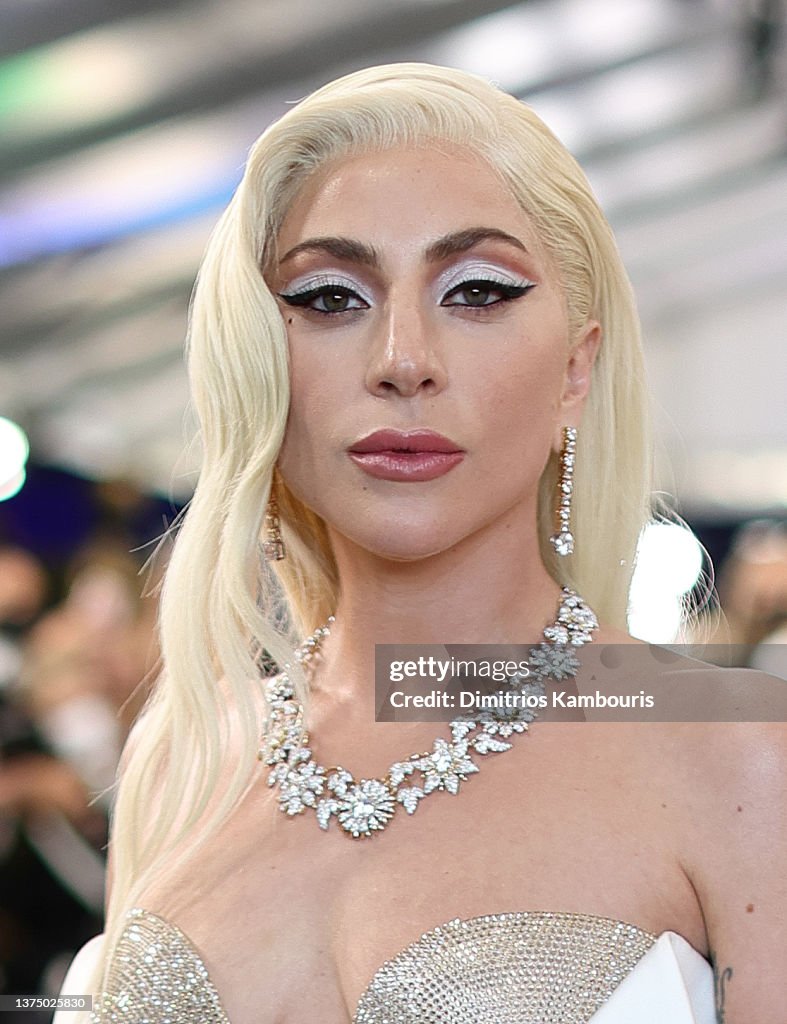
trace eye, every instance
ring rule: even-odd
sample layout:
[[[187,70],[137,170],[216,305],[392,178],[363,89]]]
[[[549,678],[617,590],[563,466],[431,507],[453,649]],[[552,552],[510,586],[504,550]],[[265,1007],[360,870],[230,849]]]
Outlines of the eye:
[[[291,294],[279,293],[279,297],[291,306],[306,308],[318,313],[326,315],[341,313],[354,310],[368,308],[368,304],[352,290],[346,287],[338,285],[327,284]],[[356,305],[349,305],[355,299]]]
[[[450,290],[440,304],[446,306],[465,306],[473,308],[482,308],[513,300],[520,297],[536,285],[532,282],[526,281],[521,285],[514,285],[507,282],[485,279],[476,279],[463,282]],[[446,300],[461,295],[465,296],[466,301],[452,302]]]

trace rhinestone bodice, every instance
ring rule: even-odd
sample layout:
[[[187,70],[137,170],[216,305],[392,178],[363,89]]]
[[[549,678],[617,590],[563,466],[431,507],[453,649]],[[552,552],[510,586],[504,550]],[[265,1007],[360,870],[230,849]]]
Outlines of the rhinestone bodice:
[[[585,1024],[654,943],[657,937],[631,924],[593,915],[524,911],[454,919],[427,932],[380,967],[362,995],[352,1019],[353,1024],[524,1024]],[[159,916],[140,908],[132,908],[111,962],[107,988],[96,1001],[91,1024],[231,1024],[200,955],[182,931]]]
[[[513,1024],[585,1024],[655,941],[656,937],[629,924],[588,915],[520,912],[453,920],[428,932],[381,967],[362,996],[352,1024]]]

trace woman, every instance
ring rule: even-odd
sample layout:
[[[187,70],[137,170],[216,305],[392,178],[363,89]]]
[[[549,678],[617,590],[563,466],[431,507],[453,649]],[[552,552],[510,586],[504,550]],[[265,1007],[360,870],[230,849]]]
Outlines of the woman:
[[[784,760],[777,727],[587,724],[548,721],[484,724],[481,743],[467,725],[375,720],[375,642],[502,644],[544,640],[534,692],[560,677],[549,649],[577,654],[574,670],[598,644],[638,643],[625,631],[627,596],[639,531],[652,513],[650,437],[637,320],[630,288],[608,227],[576,162],[527,107],[475,76],[419,63],[357,71],[316,92],[267,129],[251,152],[243,181],[215,232],[199,274],[191,319],[189,372],[202,427],[204,467],[166,577],[162,606],[163,677],[126,750],[114,820],[105,938],[95,946],[97,972],[86,991],[104,993],[94,1020],[345,1021],[712,1021],[714,962],[718,1018],[729,1024],[775,1021],[782,1008],[771,950],[784,936],[784,870],[774,864]],[[261,680],[260,662],[270,658],[285,670],[269,684]],[[690,660],[682,669],[702,676],[708,667]]]

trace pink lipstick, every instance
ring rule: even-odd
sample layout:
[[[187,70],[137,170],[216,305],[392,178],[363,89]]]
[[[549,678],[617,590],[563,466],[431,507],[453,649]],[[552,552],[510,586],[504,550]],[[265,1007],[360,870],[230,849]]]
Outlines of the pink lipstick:
[[[384,479],[403,481],[427,481],[443,475],[461,462],[465,454],[464,450],[443,435],[427,430],[417,430],[406,432],[387,429],[374,432],[349,446],[348,453],[351,459],[371,476]]]

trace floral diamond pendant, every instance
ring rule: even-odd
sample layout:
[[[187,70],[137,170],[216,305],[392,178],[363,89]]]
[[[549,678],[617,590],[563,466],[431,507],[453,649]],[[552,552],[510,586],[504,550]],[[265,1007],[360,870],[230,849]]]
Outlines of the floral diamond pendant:
[[[339,801],[338,818],[341,827],[355,837],[370,836],[373,832],[383,828],[393,815],[395,808],[395,801],[389,789],[377,779],[363,780],[349,788],[344,799]]]

